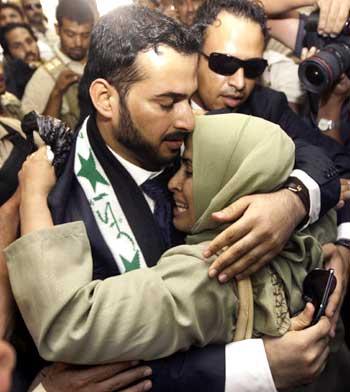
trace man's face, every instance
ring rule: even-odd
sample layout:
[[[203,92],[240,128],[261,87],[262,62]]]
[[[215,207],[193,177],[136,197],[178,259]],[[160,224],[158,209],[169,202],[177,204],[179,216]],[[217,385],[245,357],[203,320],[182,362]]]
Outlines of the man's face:
[[[79,24],[78,22],[65,18],[63,18],[61,26],[57,26],[57,32],[60,38],[61,49],[64,54],[70,58],[75,61],[81,61],[85,59],[87,55],[88,49],[90,44],[90,40],[91,32],[93,27],[93,23],[87,23]]]
[[[197,10],[203,2],[205,0],[175,0],[174,4],[178,12],[179,18],[181,22],[187,25],[192,25],[194,20],[195,15]]]
[[[151,170],[156,170],[170,162],[179,154],[185,135],[194,129],[194,118],[190,104],[190,99],[197,87],[197,77],[196,72],[198,60],[198,55],[183,55],[166,46],[160,46],[158,55],[153,49],[139,54],[136,61],[138,67],[145,76],[142,80],[131,85],[126,97],[120,97],[120,108],[119,113],[115,113],[113,120],[113,138],[117,145],[116,151],[126,158],[142,167]]]
[[[44,16],[42,6],[40,0],[22,0],[23,9],[26,16],[30,24],[39,24],[43,23],[44,20]]]
[[[261,58],[264,50],[264,38],[261,28],[258,24],[243,18],[237,17],[224,11],[218,15],[218,20],[207,28],[202,52],[208,55],[215,52],[234,56],[242,60],[246,60],[254,58]],[[209,69],[208,62],[209,61],[201,54],[198,69],[198,94],[201,102],[206,109],[210,110],[226,108],[235,108],[242,104],[249,97],[255,86],[256,80],[247,78],[243,68],[239,68],[233,75],[225,76],[216,73]]]
[[[11,8],[3,8],[0,12],[0,27],[3,27],[11,23],[23,23],[23,20],[21,15],[15,10]]]
[[[35,62],[40,61],[40,57],[39,50],[37,43],[30,33],[24,28],[20,27],[12,30],[6,34],[6,38],[8,43],[9,51],[12,58],[21,60],[28,64]]]

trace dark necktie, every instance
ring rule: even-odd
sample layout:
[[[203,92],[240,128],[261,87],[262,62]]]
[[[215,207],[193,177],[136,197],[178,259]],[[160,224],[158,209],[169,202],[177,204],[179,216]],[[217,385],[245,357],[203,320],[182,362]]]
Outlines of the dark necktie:
[[[166,249],[170,248],[172,245],[172,233],[173,229],[172,220],[172,201],[171,194],[167,188],[167,179],[162,174],[152,179],[149,179],[141,185],[141,188],[145,194],[149,196],[153,200],[155,204],[153,215],[159,227]]]

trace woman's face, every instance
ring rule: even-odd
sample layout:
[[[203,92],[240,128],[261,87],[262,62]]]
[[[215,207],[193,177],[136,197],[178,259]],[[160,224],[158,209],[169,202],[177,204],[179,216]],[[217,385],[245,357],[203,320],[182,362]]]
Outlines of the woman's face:
[[[168,187],[173,194],[175,205],[173,212],[173,222],[176,228],[182,232],[189,233],[194,225],[196,220],[193,200],[192,175],[192,137],[187,137],[185,150],[181,160],[181,165],[179,169],[169,182]]]

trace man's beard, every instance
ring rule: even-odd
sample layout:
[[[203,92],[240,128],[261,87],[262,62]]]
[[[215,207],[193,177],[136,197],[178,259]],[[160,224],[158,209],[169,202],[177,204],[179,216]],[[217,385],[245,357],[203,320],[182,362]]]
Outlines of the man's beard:
[[[133,121],[129,110],[126,104],[124,97],[120,97],[120,119],[118,128],[114,133],[118,142],[131,151],[139,162],[142,163],[145,168],[150,168],[150,170],[158,170],[173,161],[176,158],[167,158],[159,156],[159,151],[147,141],[136,127]]]
[[[78,62],[83,60],[86,57],[87,51],[83,49],[78,49],[74,50],[74,49],[68,52],[69,57],[73,60]]]

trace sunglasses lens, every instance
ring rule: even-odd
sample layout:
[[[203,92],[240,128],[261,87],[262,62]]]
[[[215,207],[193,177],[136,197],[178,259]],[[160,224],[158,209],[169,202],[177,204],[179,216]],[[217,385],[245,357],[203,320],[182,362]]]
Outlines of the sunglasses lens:
[[[245,74],[245,76],[250,79],[254,79],[262,75],[268,65],[266,60],[262,59],[254,59],[250,60],[246,60],[244,68]]]
[[[214,72],[226,76],[233,75],[238,69],[242,67],[244,68],[245,76],[250,79],[256,78],[262,75],[266,68],[268,64],[266,60],[262,59],[254,59],[243,61],[238,59],[234,57],[223,54],[217,53],[212,53],[209,57],[209,68]]]
[[[212,53],[209,57],[209,68],[214,72],[225,76],[232,75],[240,68],[240,64],[236,62],[234,58],[222,54],[216,53]]]

